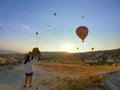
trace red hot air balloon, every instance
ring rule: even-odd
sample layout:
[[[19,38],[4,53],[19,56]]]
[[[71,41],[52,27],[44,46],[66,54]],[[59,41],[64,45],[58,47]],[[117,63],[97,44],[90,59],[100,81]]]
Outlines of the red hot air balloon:
[[[82,40],[83,43],[84,41],[84,40],[88,34],[88,28],[85,26],[80,26],[76,29],[76,33],[78,37]]]

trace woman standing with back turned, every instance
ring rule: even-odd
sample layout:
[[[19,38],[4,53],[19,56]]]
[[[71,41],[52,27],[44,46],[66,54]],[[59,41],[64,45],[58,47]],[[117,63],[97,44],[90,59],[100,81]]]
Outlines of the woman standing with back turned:
[[[37,56],[35,57],[30,56],[32,55],[27,55],[25,59],[25,63],[24,61],[25,67],[25,75],[26,77],[25,78],[24,87],[27,87],[28,79],[29,81],[29,87],[32,87],[32,83],[33,69],[33,63],[37,61],[38,61],[38,57]]]

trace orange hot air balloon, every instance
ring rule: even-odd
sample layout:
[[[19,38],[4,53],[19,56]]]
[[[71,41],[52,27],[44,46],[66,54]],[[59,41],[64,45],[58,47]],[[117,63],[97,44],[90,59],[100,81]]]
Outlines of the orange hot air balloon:
[[[82,41],[83,43],[84,41],[84,40],[88,34],[88,28],[85,26],[80,26],[76,29],[76,33],[78,36]]]

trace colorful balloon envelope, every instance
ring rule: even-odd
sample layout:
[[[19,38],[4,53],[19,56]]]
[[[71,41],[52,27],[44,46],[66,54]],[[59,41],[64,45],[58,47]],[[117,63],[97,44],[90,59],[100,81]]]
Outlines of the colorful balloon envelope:
[[[88,34],[88,28],[85,26],[80,26],[76,29],[76,33],[78,37],[82,40],[83,43],[85,39]]]

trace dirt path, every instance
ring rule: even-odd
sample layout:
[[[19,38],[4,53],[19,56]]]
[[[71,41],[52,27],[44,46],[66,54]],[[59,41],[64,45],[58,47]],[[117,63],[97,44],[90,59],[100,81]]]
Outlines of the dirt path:
[[[120,72],[115,72],[117,73],[111,73],[105,74],[105,79],[106,77],[105,81],[108,86],[108,89],[113,90],[120,90]]]
[[[76,74],[76,69],[71,69],[74,68],[78,68],[78,66],[74,65],[68,65],[56,64],[52,64],[39,62],[38,64],[34,65],[34,69],[35,69],[33,77],[33,87],[29,88],[30,87],[24,88],[23,87],[25,75],[24,72],[24,66],[23,64],[16,66],[9,70],[0,71],[0,90],[56,90],[56,88],[55,88],[59,82],[59,78],[62,77],[74,77],[78,75],[78,74],[77,72]],[[109,85],[111,90],[120,90],[120,72],[116,74],[112,73],[114,74],[106,74],[106,81],[107,85]],[[81,66],[80,65],[81,69],[82,70],[86,68],[89,69],[89,68],[91,69],[94,67],[88,67],[90,66],[87,67]],[[101,68],[101,67],[99,67],[94,70],[102,69]],[[93,75],[94,71],[93,73],[90,71]],[[116,75],[118,75],[117,77],[116,79]],[[115,88],[117,89],[112,89]],[[80,71],[82,72],[84,71],[82,71]],[[74,71],[75,73],[73,73]],[[106,69],[107,71],[107,68]]]
[[[43,69],[42,70],[40,66],[36,65],[34,65],[34,69],[35,69],[33,77],[33,87],[29,88],[30,87],[24,88],[23,87],[25,75],[24,72],[24,65],[22,64],[17,66],[16,66],[13,68],[9,70],[1,71],[0,74],[0,90],[53,90],[56,83],[56,78],[60,76],[67,76],[67,74],[63,74],[52,72],[47,72],[47,71]],[[52,80],[52,84],[51,82]]]

